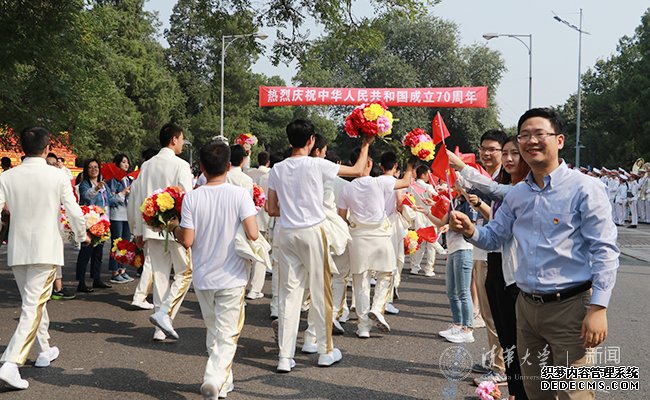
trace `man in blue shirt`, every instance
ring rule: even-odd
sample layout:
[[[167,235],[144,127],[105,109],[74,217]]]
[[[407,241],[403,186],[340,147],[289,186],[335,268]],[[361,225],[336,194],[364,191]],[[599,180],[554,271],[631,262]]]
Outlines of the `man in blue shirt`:
[[[563,122],[553,109],[539,108],[530,110],[523,114],[518,123],[518,141],[521,155],[531,168],[530,174],[505,197],[503,204],[489,224],[484,227],[475,227],[464,214],[452,212],[450,228],[462,232],[469,241],[484,249],[495,250],[508,238],[514,235],[518,245],[517,257],[519,264],[515,277],[521,293],[517,301],[517,350],[526,360],[520,360],[527,394],[530,399],[556,399],[554,390],[543,390],[540,377],[543,364],[580,366],[588,363],[586,349],[597,346],[607,338],[607,321],[606,312],[616,277],[619,253],[616,243],[617,231],[611,217],[611,208],[604,185],[599,181],[577,171],[570,170],[557,154],[564,145]],[[593,391],[562,391],[559,398],[578,399],[593,399]]]

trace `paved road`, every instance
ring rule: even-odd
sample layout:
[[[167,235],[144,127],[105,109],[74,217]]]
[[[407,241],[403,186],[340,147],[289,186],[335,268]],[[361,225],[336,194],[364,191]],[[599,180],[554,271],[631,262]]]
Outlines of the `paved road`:
[[[444,267],[441,259],[437,265],[438,275],[434,278],[406,275],[401,292],[402,298],[397,304],[402,313],[387,318],[393,329],[390,334],[377,334],[367,341],[354,338],[354,322],[348,323],[346,336],[335,336],[335,343],[345,355],[340,365],[325,369],[316,367],[317,356],[297,353],[295,370],[289,374],[275,374],[277,349],[273,341],[268,314],[269,298],[249,302],[246,319],[234,365],[235,389],[228,399],[468,399],[475,398],[469,377],[459,381],[447,380],[439,363],[454,347],[437,337],[436,332],[444,328],[451,318],[444,286]],[[149,312],[135,310],[129,305],[135,284],[131,283],[80,296],[74,301],[51,301],[47,306],[51,317],[51,343],[61,348],[61,356],[47,370],[32,367],[34,356],[21,371],[30,384],[28,391],[14,392],[0,386],[0,400],[53,398],[60,399],[197,399],[205,361],[205,332],[194,293],[189,293],[175,322],[181,341],[157,343],[151,341],[153,330],[148,321]],[[617,285],[609,310],[610,336],[606,343],[609,348],[620,346],[620,364],[639,366],[641,370],[641,392],[618,392],[598,394],[597,398],[618,399],[637,399],[645,397],[650,388],[647,377],[650,370],[650,339],[647,335],[650,275],[650,227],[642,226],[636,230],[620,228],[621,246],[624,250]],[[2,266],[0,273],[0,352],[4,349],[14,329],[19,312],[19,297],[10,271]],[[484,328],[476,331],[476,342],[463,347],[475,362],[486,349],[487,343]],[[75,252],[67,248],[64,279],[74,276]],[[0,265],[6,265],[6,256],[0,253]],[[302,330],[306,325],[303,314]]]

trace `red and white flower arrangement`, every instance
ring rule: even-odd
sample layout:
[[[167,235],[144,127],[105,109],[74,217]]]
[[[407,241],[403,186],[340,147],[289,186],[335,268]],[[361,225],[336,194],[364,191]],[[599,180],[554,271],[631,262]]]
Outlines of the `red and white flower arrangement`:
[[[80,207],[82,211],[86,225],[87,233],[91,239],[92,246],[96,246],[110,239],[110,220],[101,207],[94,205]],[[76,244],[74,232],[72,231],[63,206],[61,206],[60,211],[59,226],[63,238],[72,244]]]
[[[479,399],[484,400],[497,400],[501,398],[501,393],[497,385],[492,381],[482,381],[478,386],[475,393],[479,396]]]
[[[404,239],[404,254],[409,255],[414,253],[419,250],[421,241],[417,233],[413,230],[409,230],[407,234]]]
[[[241,134],[235,139],[235,143],[238,145],[244,146],[246,145],[253,146],[257,144],[258,140],[253,134],[249,133],[243,133],[245,134]]]
[[[403,141],[404,145],[410,148],[412,155],[423,161],[429,161],[433,159],[435,154],[435,146],[431,137],[421,128],[415,128],[407,134]]]
[[[258,185],[257,184],[253,184],[253,200],[257,211],[258,211],[264,207],[266,201],[266,197],[264,192],[262,188]]]
[[[363,103],[355,108],[350,115],[347,116],[345,122],[345,131],[351,137],[357,137],[361,134],[371,137],[378,136],[382,138],[390,134],[392,130],[393,118],[392,113],[386,109],[388,108],[382,100],[381,102]]]
[[[134,242],[126,240],[122,238],[118,238],[114,240],[111,250],[110,257],[115,259],[118,263],[138,268],[142,266],[144,261],[144,253],[143,249],[139,248]]]

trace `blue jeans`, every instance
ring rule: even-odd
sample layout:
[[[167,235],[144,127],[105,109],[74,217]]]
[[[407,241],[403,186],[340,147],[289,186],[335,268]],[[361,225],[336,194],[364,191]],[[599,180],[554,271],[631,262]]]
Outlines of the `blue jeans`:
[[[473,306],[470,289],[473,264],[472,257],[472,250],[458,250],[448,256],[446,267],[446,289],[451,308],[453,323],[466,327],[473,328]]]
[[[110,223],[111,237],[111,241],[110,245],[112,249],[114,240],[118,238],[122,238],[126,240],[131,240],[131,234],[129,226],[128,221],[119,221],[111,220]],[[121,269],[125,269],[124,265],[118,263],[114,258],[110,257],[109,260],[109,271],[113,272],[117,272]]]

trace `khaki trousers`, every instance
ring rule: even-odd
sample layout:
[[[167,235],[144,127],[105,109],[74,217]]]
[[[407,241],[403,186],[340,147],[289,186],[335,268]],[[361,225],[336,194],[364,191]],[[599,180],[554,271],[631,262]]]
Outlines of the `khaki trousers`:
[[[204,383],[210,383],[220,390],[233,382],[232,366],[240,333],[244,323],[245,316],[244,299],[245,287],[238,287],[229,289],[217,290],[196,290],[196,295],[207,330],[206,339],[206,344],[209,357],[205,368]]]
[[[517,343],[519,358],[529,354],[528,361],[516,360],[512,362],[520,362],[526,394],[530,400],[579,400],[594,399],[596,394],[592,391],[545,391],[541,389],[541,368],[544,362],[539,355],[547,358],[546,365],[565,366],[571,365],[576,367],[589,365],[587,352],[580,337],[582,325],[591,297],[590,290],[565,300],[541,304],[525,297],[520,293],[516,303],[517,333]]]
[[[143,267],[139,282],[136,287],[133,298],[133,302],[144,302],[149,294],[152,290],[153,282],[153,274],[152,270],[151,259],[147,251],[145,255],[142,268]]]
[[[49,317],[45,306],[51,295],[52,288],[56,273],[57,265],[34,265],[15,266],[11,268],[22,299],[21,312],[17,327],[11,339],[0,360],[4,362],[12,362],[22,366],[27,359],[35,340],[39,353],[49,350]]]
[[[414,253],[410,255],[410,269],[412,273],[418,273],[421,269],[425,272],[434,272],[434,267],[436,256],[436,248],[435,243],[431,243],[424,241],[419,249]],[[422,260],[425,259],[425,252],[426,254],[426,259],[425,264],[423,268],[421,266]]]
[[[262,293],[263,287],[265,282],[266,270],[266,265],[262,263],[258,262],[254,262],[252,266],[251,272],[249,280],[249,292]]]
[[[319,354],[325,354],[331,352],[333,348],[332,333],[332,316],[333,312],[331,275],[328,256],[326,252],[327,244],[324,230],[320,224],[312,227],[297,229],[283,229],[281,236],[274,239],[279,242],[279,316],[278,320],[279,326],[278,338],[279,346],[279,357],[293,358],[295,351],[300,318],[301,306],[306,285],[310,290],[311,303],[309,315],[309,324],[314,327]]]
[[[502,349],[500,345],[488,299],[485,284],[488,266],[487,261],[479,260],[474,260],[473,270],[477,292],[480,312],[485,323],[489,347],[488,352],[490,356],[491,369],[501,373],[505,373],[505,367]]]
[[[352,278],[357,318],[358,316],[358,330],[361,332],[370,332],[372,326],[372,322],[368,315],[371,310],[383,314],[387,302],[389,297],[389,289],[391,288],[392,272],[376,272],[375,278],[376,282],[372,304],[370,304],[370,271],[367,270],[360,274],[353,274]]]
[[[173,319],[178,311],[191,283],[192,274],[190,252],[182,247],[180,244],[172,240],[168,241],[168,251],[164,250],[164,240],[147,240],[145,243],[145,252],[150,257],[153,274],[153,298],[155,310],[168,314]],[[172,270],[174,271],[174,277],[171,286],[169,277]]]

